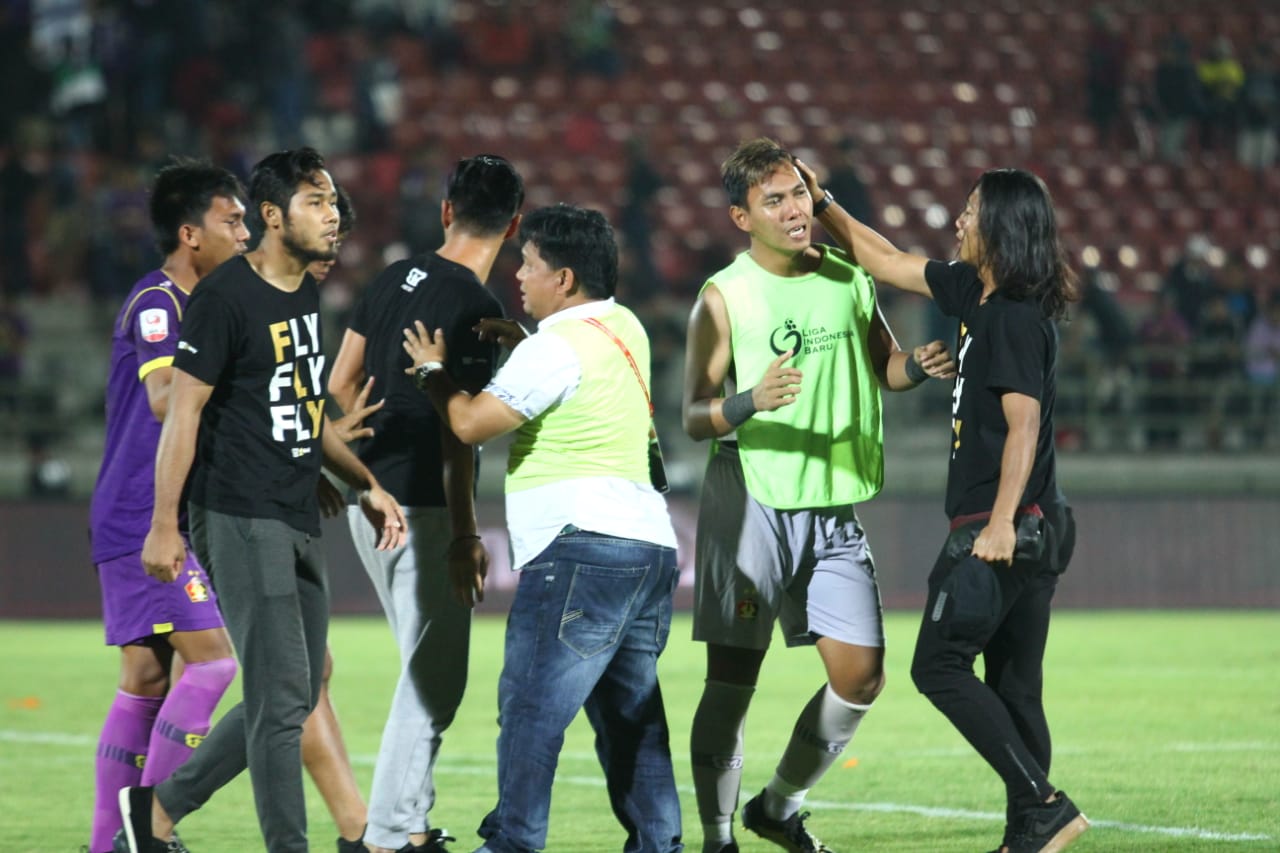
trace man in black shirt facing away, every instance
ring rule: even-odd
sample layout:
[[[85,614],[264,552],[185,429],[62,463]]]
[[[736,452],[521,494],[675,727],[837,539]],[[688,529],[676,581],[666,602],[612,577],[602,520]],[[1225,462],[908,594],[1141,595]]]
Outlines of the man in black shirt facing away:
[[[358,448],[359,456],[404,507],[409,526],[403,548],[382,551],[355,506],[349,509],[352,538],[396,637],[402,665],[375,768],[365,840],[370,851],[444,851],[444,830],[431,828],[428,815],[434,801],[433,769],[442,737],[462,699],[466,683],[471,604],[482,597],[488,556],[477,532],[474,502],[475,450],[457,439],[405,370],[414,364],[404,349],[404,331],[417,321],[446,333],[448,373],[468,392],[479,393],[491,380],[497,360],[496,344],[481,340],[474,328],[502,322],[502,304],[483,286],[505,240],[517,231],[524,194],[522,178],[505,158],[483,155],[459,161],[449,178],[440,214],[446,237],[440,249],[392,264],[371,283],[355,308],[332,371],[329,388],[336,402],[349,412],[369,378],[382,390],[385,404],[365,422],[374,432]]]
[[[190,470],[189,514],[192,544],[213,581],[242,670],[244,699],[220,720],[181,770],[156,788],[124,788],[120,796],[128,853],[184,849],[169,840],[174,822],[203,805],[214,792],[248,766],[265,846],[274,853],[308,850],[300,743],[303,723],[316,702],[322,674],[328,623],[328,589],[320,537],[317,487],[322,463],[360,494],[369,521],[380,530],[380,548],[399,547],[406,526],[401,508],[326,422],[318,288],[307,268],[311,262],[332,257],[338,233],[337,192],[318,152],[304,148],[270,155],[255,166],[250,182],[251,203],[264,231],[258,249],[223,264],[205,279],[189,304],[175,360],[171,400],[157,451],[156,502],[142,557],[148,573],[165,582],[176,579],[186,552],[177,528],[180,497]]]
[[[975,184],[957,221],[958,259],[948,264],[901,252],[834,203],[826,207],[820,222],[879,281],[933,298],[943,313],[960,319],[946,510],[953,530],[930,575],[929,593],[912,666],[914,683],[982,755],[1006,784],[1008,821],[1000,853],[1049,853],[1063,849],[1088,828],[1088,822],[1066,795],[1049,783],[1050,737],[1042,703],[1042,668],[1052,596],[1074,541],[1074,522],[1056,481],[1053,418],[1058,337],[1055,323],[1075,294],[1075,277],[1065,262],[1049,192],[1039,178],[1023,170],[999,169],[985,172]],[[799,164],[820,209],[824,195],[809,167]],[[979,652],[985,657],[986,683],[976,677],[973,665]]]

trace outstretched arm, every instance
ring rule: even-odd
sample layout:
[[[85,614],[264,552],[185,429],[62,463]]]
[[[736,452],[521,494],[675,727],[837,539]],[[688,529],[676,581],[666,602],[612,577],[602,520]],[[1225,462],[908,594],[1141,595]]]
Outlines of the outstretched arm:
[[[692,439],[701,440],[727,435],[759,411],[771,411],[793,403],[800,391],[801,371],[785,365],[794,353],[787,351],[774,360],[756,385],[727,398],[722,395],[732,357],[729,320],[723,297],[713,283],[702,291],[691,315],[687,334],[686,369],[682,410],[684,430]]]
[[[418,385],[428,396],[445,425],[458,439],[469,445],[479,444],[517,429],[526,421],[522,415],[492,394],[483,391],[473,396],[460,388],[442,367],[432,371]],[[421,321],[415,320],[413,328],[404,330],[404,348],[410,357],[412,366],[404,372],[411,375],[417,373],[417,367],[433,362],[445,363],[446,349],[443,330],[428,331]]]
[[[899,250],[879,233],[855,219],[839,205],[838,200],[833,199],[818,216],[818,220],[841,248],[850,253],[856,262],[878,281],[931,298],[932,294],[925,279],[925,269],[928,259]],[[818,184],[815,173],[807,164],[797,159],[795,164],[813,197],[815,209],[822,208],[826,193]]]
[[[917,387],[929,378],[949,379],[956,375],[956,366],[945,344],[938,340],[919,346],[908,352],[901,350],[892,331],[889,327],[877,305],[869,330],[868,345],[872,365],[882,388],[891,391],[904,391]]]

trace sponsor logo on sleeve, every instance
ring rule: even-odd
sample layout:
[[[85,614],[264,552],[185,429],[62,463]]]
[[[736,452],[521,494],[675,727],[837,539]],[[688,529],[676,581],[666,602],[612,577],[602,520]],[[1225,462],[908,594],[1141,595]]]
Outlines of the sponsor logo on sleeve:
[[[169,322],[168,313],[162,309],[155,308],[142,311],[139,315],[139,321],[140,333],[143,340],[149,343],[155,343],[165,340],[169,334]]]

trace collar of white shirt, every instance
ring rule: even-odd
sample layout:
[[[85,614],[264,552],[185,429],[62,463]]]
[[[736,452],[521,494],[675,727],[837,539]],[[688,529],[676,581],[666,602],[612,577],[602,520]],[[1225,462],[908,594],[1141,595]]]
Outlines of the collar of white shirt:
[[[586,318],[598,316],[608,312],[616,304],[613,296],[599,300],[594,300],[562,309],[545,318],[538,322],[538,331],[540,332],[558,323],[569,320]]]

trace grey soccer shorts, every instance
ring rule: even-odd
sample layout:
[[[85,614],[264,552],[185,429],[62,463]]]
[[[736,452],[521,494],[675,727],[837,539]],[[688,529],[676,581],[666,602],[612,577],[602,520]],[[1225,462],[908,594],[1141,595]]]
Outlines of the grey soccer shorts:
[[[787,646],[811,644],[821,635],[850,645],[884,647],[882,609],[871,551],[852,505],[816,509],[778,510],[759,503],[747,491],[736,447],[723,445],[710,461],[705,476],[697,527],[695,566],[694,640],[730,646],[763,650],[768,648],[775,620],[780,623]]]

